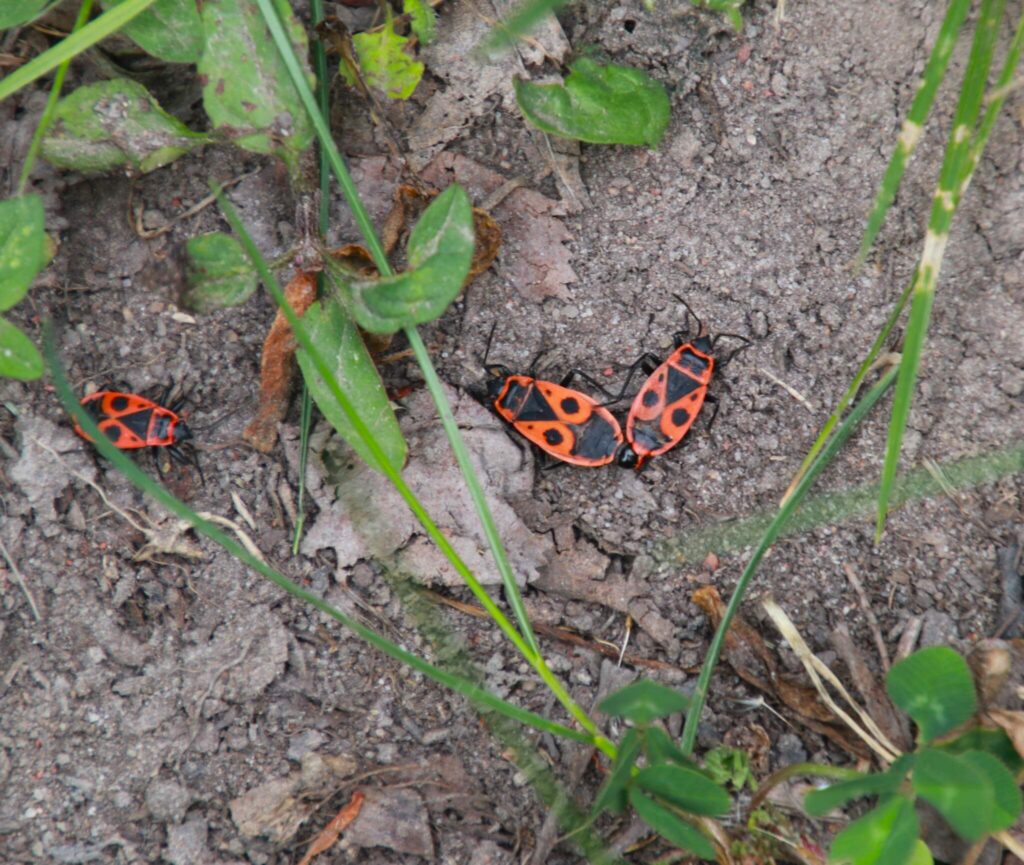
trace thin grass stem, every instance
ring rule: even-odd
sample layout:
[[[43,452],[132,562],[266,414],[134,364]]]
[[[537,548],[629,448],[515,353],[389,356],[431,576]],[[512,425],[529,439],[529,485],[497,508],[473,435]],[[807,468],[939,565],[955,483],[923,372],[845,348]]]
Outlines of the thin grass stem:
[[[713,637],[703,664],[687,715],[680,745],[685,754],[692,754],[696,739],[698,724],[703,707],[706,702],[711,679],[729,627],[764,556],[776,540],[825,467],[830,464],[839,450],[871,409],[893,383],[898,371],[890,368],[855,406],[791,495],[783,504],[766,530],[743,572],[731,596],[722,620]]]

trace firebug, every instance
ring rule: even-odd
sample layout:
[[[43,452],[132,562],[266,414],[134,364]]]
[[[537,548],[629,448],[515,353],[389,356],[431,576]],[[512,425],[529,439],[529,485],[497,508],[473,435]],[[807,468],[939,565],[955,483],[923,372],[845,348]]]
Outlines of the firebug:
[[[100,429],[117,448],[128,450],[163,446],[172,458],[179,463],[194,465],[202,478],[202,471],[197,458],[189,443],[194,435],[179,413],[186,401],[183,396],[168,408],[163,405],[169,397],[172,388],[168,387],[158,401],[132,393],[113,390],[101,390],[82,398],[81,404],[95,421]],[[74,431],[89,442],[92,437],[75,421]]]
[[[738,353],[750,345],[750,340],[735,334],[719,334],[712,338],[701,321],[685,301],[677,297],[697,323],[698,335],[690,341],[685,330],[674,334],[674,350],[664,361],[652,353],[645,353],[634,363],[622,392],[625,393],[636,370],[641,369],[649,376],[633,399],[627,418],[625,432],[627,444],[618,455],[617,464],[640,470],[648,460],[670,450],[681,442],[695,421],[705,401],[714,402],[708,391],[716,363],[713,351],[721,338],[739,339],[745,343],[718,364],[720,369]]]

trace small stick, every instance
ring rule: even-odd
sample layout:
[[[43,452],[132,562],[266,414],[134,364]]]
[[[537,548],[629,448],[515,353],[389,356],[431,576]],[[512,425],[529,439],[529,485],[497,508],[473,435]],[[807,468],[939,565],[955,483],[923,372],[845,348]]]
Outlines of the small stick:
[[[884,671],[888,672],[891,666],[890,657],[879,627],[878,621],[871,608],[863,585],[850,564],[843,564],[844,572],[857,594],[861,608],[865,615],[877,649]]]
[[[8,551],[1,538],[0,541],[0,553],[6,561],[15,579],[25,596],[31,608],[33,615],[37,622],[41,621],[41,617],[33,596],[25,581],[24,577]]]

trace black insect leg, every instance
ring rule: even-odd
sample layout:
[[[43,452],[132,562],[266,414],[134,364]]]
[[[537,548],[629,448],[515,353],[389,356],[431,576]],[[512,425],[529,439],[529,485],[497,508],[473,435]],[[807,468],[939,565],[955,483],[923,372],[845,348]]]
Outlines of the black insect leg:
[[[741,352],[747,349],[753,344],[751,340],[738,334],[724,333],[719,333],[711,340],[711,345],[713,349],[721,338],[731,338],[740,340],[743,344],[735,349],[723,359],[717,362],[718,370],[723,369]]]

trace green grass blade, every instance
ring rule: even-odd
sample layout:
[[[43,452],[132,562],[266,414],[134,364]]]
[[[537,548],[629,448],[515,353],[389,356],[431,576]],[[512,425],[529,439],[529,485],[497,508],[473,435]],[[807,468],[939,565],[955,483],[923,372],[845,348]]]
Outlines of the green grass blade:
[[[556,9],[565,4],[566,0],[525,0],[505,19],[496,21],[491,32],[481,44],[480,51],[486,56],[509,48],[529,33],[543,20]]]
[[[409,327],[405,332],[424,374],[473,501],[503,582],[508,601],[524,638],[531,651],[526,657],[536,666],[539,674],[551,686],[558,681],[546,668],[507,558],[479,483],[474,474],[462,438],[440,386],[428,354],[417,332]],[[257,0],[268,22],[268,26],[315,128],[324,155],[332,168],[381,275],[393,274],[370,219],[303,76],[290,44],[269,0]],[[559,683],[560,701],[569,696]]]
[[[24,86],[68,61],[100,41],[108,37],[153,4],[157,0],[125,0],[127,1],[111,9],[9,75],[0,82],[0,102]]]
[[[188,522],[195,530],[211,539],[244,564],[256,571],[285,591],[338,621],[381,652],[466,697],[478,706],[493,710],[519,723],[576,741],[593,743],[592,737],[515,706],[478,687],[462,677],[441,669],[402,649],[332,606],[316,595],[304,589],[261,561],[215,526],[201,517],[142,472],[129,457],[116,447],[101,433],[92,417],[82,408],[72,390],[57,355],[52,327],[49,323],[44,331],[44,352],[57,393],[65,409],[93,438],[95,447],[137,487],[172,513]]]
[[[519,625],[522,635],[539,659],[541,653],[518,586],[482,489],[473,470],[467,450],[426,348],[416,328],[406,328],[405,333],[416,358],[424,374],[425,382],[433,397],[456,459],[462,471],[469,491],[501,577],[507,600]]]
[[[950,0],[937,38],[897,140],[897,144],[886,170],[872,209],[855,263],[856,268],[862,265],[879,232],[898,189],[906,166],[916,147],[933,104],[937,90],[944,77],[961,28],[971,5],[970,0]]]
[[[23,195],[44,137],[52,122],[71,58],[67,58],[59,65],[53,80],[48,98],[39,122],[33,134],[18,181],[17,196]],[[70,32],[73,34],[81,30],[88,20],[92,10],[92,0],[84,0]]]
[[[958,194],[963,195],[983,152],[996,119],[1014,82],[1014,76],[1020,61],[1024,39],[1024,12],[1018,20],[1016,32],[1007,53],[999,79],[987,99],[986,110],[977,133],[971,146],[968,163],[965,170],[965,175]]]
[[[880,539],[888,509],[889,497],[898,466],[901,446],[908,419],[930,317],[930,313],[952,221],[969,178],[965,171],[971,165],[972,143],[1006,0],[983,0],[969,59],[933,202],[921,258],[915,273],[910,312],[888,435],[887,450],[882,472],[875,537]]]
[[[913,281],[907,286],[891,312],[884,326],[876,337],[849,386],[838,402],[794,476],[782,498],[780,505],[789,497],[826,443],[846,409],[856,396],[865,378],[880,354],[910,298]]]
[[[330,374],[330,368],[312,343],[307,332],[286,300],[276,279],[230,203],[217,191],[218,200],[226,219],[235,231],[268,289],[288,321],[296,341],[307,353],[356,433],[377,462],[381,470],[396,489],[427,533],[502,631],[530,664],[580,726],[594,737],[594,745],[610,755],[614,754],[614,745],[599,734],[597,727],[548,668],[541,655],[533,650],[491,598],[437,526],[369,430],[344,392]]]
[[[722,620],[713,637],[703,664],[686,719],[680,746],[686,755],[692,754],[695,743],[700,715],[706,701],[711,679],[728,629],[746,593],[747,588],[763,557],[775,541],[820,474],[831,461],[868,412],[888,389],[896,378],[897,370],[891,368],[856,405],[792,494],[779,509],[747,564],[731,596]]]

